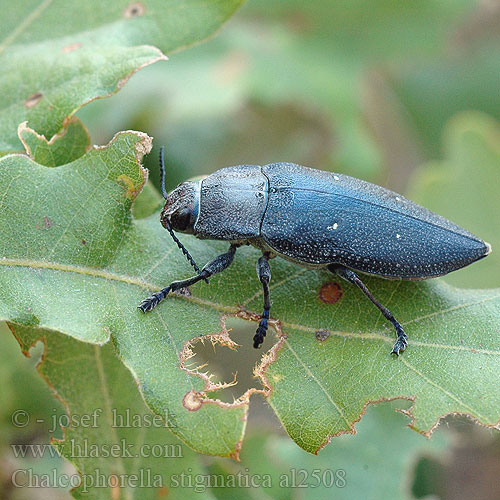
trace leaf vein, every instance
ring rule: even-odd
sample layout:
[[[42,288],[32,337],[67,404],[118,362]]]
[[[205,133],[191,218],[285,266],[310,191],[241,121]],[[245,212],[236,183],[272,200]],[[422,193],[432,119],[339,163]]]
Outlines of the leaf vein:
[[[471,414],[476,416],[484,422],[488,420],[479,413],[479,412],[460,400],[459,398],[426,376],[419,370],[412,365],[405,359],[401,357],[401,362],[411,370],[421,377],[423,380],[437,389],[460,405],[467,409]]]
[[[487,302],[496,299],[500,298],[500,295],[493,295],[495,296],[486,297],[477,301],[473,302],[468,302],[461,304],[456,305],[447,309],[439,310],[429,314],[414,318],[405,322],[401,322],[401,325],[405,326],[406,325],[424,320],[439,315],[447,314],[448,312],[452,312],[463,308],[473,306]]]
[[[0,258],[0,265],[8,267],[22,267],[48,269],[58,271],[69,272],[106,279],[136,286],[146,290],[160,290],[161,286],[156,285],[145,280],[115,273],[106,270],[79,266],[71,264],[54,263],[49,261],[37,261],[26,259],[18,259]],[[500,356],[500,351],[488,349],[477,349],[472,347],[424,342],[412,339],[411,346],[416,346],[440,349],[462,351],[496,356]],[[393,343],[392,337],[376,333],[363,333],[329,330],[331,335],[346,338],[356,338],[368,340],[381,340],[387,343]],[[227,306],[193,296],[176,295],[176,298],[181,298],[226,313],[235,314],[240,310],[236,307]],[[318,329],[281,320],[282,327],[301,331],[315,333]],[[461,304],[460,307],[473,306],[491,300],[500,298],[496,295],[468,304]],[[449,312],[456,308],[450,308],[444,312]]]
[[[43,12],[52,2],[52,0],[45,0],[24,19],[4,40],[0,45],[0,54],[19,36],[32,24],[34,20],[40,16]]]

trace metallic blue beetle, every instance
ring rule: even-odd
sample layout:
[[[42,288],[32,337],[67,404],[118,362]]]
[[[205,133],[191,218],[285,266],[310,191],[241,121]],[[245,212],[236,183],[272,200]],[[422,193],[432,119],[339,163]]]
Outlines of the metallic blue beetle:
[[[197,276],[173,283],[143,301],[139,307],[143,312],[150,311],[172,291],[189,286],[225,269],[230,265],[238,246],[249,244],[259,248],[263,254],[258,261],[257,272],[264,291],[264,311],[254,338],[254,348],[262,344],[267,331],[270,307],[269,284],[271,277],[269,259],[279,256],[302,266],[326,269],[359,287],[395,327],[397,336],[392,352],[397,355],[407,347],[407,335],[389,310],[379,303],[357,275],[356,271],[391,279],[419,280],[440,276],[468,265],[488,255],[491,249],[490,245],[448,220],[389,190],[349,176],[313,169],[290,163],[277,163],[264,166],[246,165],[222,168],[200,181],[182,183],[168,196],[164,187],[163,148],[161,152],[162,188],[166,201],[160,220],[198,272]],[[174,234],[173,230],[192,234],[198,238],[229,241],[229,251],[217,257],[200,270]]]

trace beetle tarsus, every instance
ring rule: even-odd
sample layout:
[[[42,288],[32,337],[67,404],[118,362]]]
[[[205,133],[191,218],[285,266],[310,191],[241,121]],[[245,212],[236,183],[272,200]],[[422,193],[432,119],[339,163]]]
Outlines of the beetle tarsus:
[[[404,351],[408,345],[406,333],[405,335],[403,331],[403,335],[399,336],[393,347],[393,349],[390,354],[396,354],[394,355],[399,356],[400,352]]]
[[[404,351],[408,344],[408,338],[401,325],[394,319],[393,323],[395,327],[397,335],[397,340],[394,345],[391,354],[396,354],[394,355],[399,356],[400,352]]]
[[[171,285],[167,287],[162,289],[161,291],[157,292],[150,297],[144,299],[138,307],[140,309],[145,313],[150,311],[153,309],[167,296],[171,289]]]
[[[393,347],[392,353],[397,355],[401,352],[405,350],[408,344],[408,338],[401,325],[394,317],[392,313],[384,306],[377,301],[366,286],[361,280],[355,272],[341,265],[331,265],[327,267],[331,272],[335,273],[344,279],[357,286],[383,314],[385,318],[391,322],[395,328],[397,336],[397,340]]]
[[[254,348],[258,349],[263,342],[267,332],[267,320],[265,320],[265,324],[264,325],[264,320],[261,320],[261,321],[258,328],[257,327],[256,333],[253,338],[254,343],[253,346]]]
[[[253,339],[254,341],[254,348],[259,348],[264,341],[267,332],[268,326],[269,313],[269,309],[265,309],[261,317],[260,322]]]

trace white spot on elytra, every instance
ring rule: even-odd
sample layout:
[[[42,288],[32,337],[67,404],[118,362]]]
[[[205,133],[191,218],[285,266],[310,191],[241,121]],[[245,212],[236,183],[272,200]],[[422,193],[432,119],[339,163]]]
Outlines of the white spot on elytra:
[[[401,198],[398,196],[396,196],[395,200],[396,198],[396,201],[401,201]]]
[[[401,237],[401,235],[397,233],[396,236],[397,239],[400,239]]]
[[[327,229],[331,229],[336,230],[338,227],[338,223],[334,223],[332,226],[328,226]]]
[[[335,181],[337,181],[341,179],[336,175],[333,176],[333,177]]]

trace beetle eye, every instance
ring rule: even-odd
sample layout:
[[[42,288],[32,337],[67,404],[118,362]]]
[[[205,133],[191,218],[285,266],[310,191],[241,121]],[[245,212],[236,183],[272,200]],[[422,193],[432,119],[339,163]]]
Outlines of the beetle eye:
[[[182,231],[186,230],[190,226],[191,222],[191,210],[188,208],[183,208],[178,210],[171,215],[170,220],[172,226],[175,230]]]

